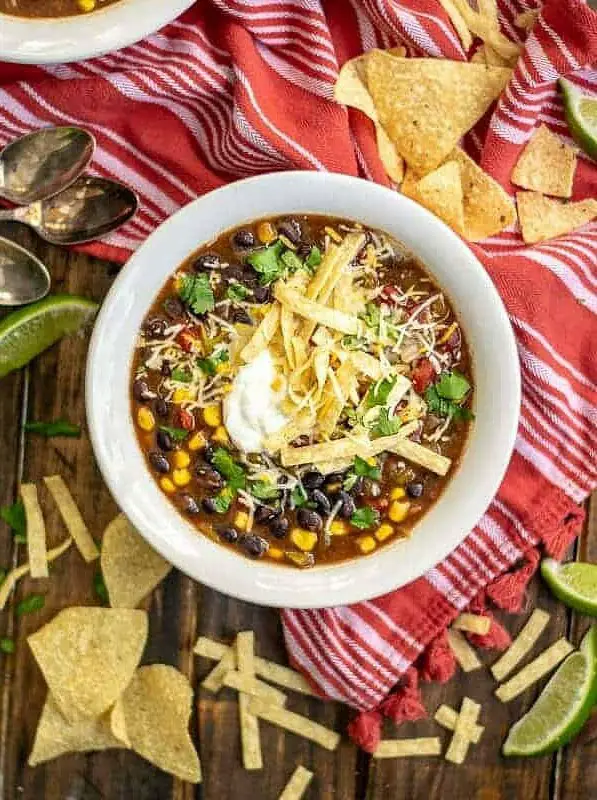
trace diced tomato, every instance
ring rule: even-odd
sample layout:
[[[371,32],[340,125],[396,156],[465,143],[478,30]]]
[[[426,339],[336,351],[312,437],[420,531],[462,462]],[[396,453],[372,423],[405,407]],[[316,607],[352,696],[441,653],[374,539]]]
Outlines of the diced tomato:
[[[389,501],[385,498],[367,498],[367,505],[375,509],[380,512],[384,512],[389,507]]]
[[[435,371],[429,359],[424,358],[419,360],[413,370],[411,378],[415,390],[420,394],[424,393],[427,388],[432,384],[436,376]]]
[[[398,290],[395,286],[391,285],[386,285],[383,289],[380,294],[381,299],[386,303],[393,305],[398,305],[399,303],[400,294]]]
[[[184,351],[188,353],[192,351],[196,340],[188,330],[183,330],[178,333],[175,340],[180,346]]]
[[[177,413],[179,426],[185,430],[192,431],[195,426],[195,419],[193,415],[189,412],[183,409],[179,409]]]

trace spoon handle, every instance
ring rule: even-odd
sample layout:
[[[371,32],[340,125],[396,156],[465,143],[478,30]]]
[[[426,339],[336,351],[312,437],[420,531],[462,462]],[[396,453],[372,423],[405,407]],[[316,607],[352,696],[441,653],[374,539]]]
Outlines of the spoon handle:
[[[16,219],[18,220],[18,216],[14,213],[19,211],[18,207],[17,209],[0,209],[0,221],[12,221]]]
[[[14,221],[35,226],[41,217],[41,204],[39,201],[27,206],[22,206],[10,209],[0,209],[0,221]]]

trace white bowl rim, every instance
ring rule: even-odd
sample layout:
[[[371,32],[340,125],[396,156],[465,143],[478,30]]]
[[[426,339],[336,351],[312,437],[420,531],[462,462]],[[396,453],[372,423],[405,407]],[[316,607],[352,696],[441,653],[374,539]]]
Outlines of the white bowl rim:
[[[24,18],[0,13],[0,52],[3,61],[27,64],[40,64],[67,63],[96,57],[130,45],[148,36],[173,20],[193,4],[195,0],[121,0],[114,4],[86,15],[55,18]]]
[[[277,607],[311,608],[345,605],[380,596],[412,581],[439,563],[460,544],[485,513],[503,478],[515,444],[520,405],[520,371],[514,334],[502,302],[488,274],[468,246],[434,215],[404,196],[372,182],[340,174],[302,171],[266,174],[229,184],[201,197],[179,210],[154,232],[124,266],[103,302],[90,342],[86,378],[86,403],[89,432],[99,468],[117,504],[151,545],[182,572],[220,592],[261,605]],[[221,231],[263,216],[310,212],[290,201],[275,200],[283,191],[307,193],[312,213],[327,213],[317,202],[348,208],[358,201],[368,208],[381,204],[375,212],[407,217],[407,227],[395,236],[407,242],[419,226],[440,250],[447,248],[451,262],[467,273],[466,285],[483,306],[477,313],[492,330],[484,357],[497,358],[498,381],[493,374],[483,379],[484,407],[489,419],[478,416],[461,464],[442,495],[418,525],[412,538],[386,546],[366,557],[304,571],[248,559],[202,536],[182,517],[160,491],[145,465],[133,428],[128,399],[129,374],[133,340],[127,342],[115,358],[128,364],[126,375],[113,374],[116,329],[135,317],[140,325],[153,299],[134,312],[137,281],[146,273],[160,247],[184,247],[187,255]],[[216,225],[211,235],[198,237],[195,244],[188,247],[177,241],[218,203],[225,208],[234,207],[235,223]],[[123,438],[111,443],[114,404],[124,406],[127,419],[116,421],[125,428]],[[270,211],[242,215],[240,198],[249,196],[271,206]],[[161,265],[152,299],[185,256],[177,255],[171,263]],[[476,381],[476,411],[479,403],[480,383],[474,343],[470,338]],[[479,429],[492,446],[489,457],[477,442]],[[411,246],[432,274],[437,271],[419,251]],[[455,306],[466,334],[467,312]],[[126,387],[127,400],[116,392],[118,380]],[[337,207],[329,213],[356,219],[352,212],[339,213]],[[475,478],[476,492],[470,493],[470,477]],[[376,226],[361,215],[361,221]]]

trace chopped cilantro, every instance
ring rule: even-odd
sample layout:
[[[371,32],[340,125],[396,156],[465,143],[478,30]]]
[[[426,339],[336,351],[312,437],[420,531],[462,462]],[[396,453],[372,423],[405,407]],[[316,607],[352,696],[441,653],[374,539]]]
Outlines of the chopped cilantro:
[[[0,640],[0,651],[6,654],[12,654],[15,650],[15,645],[14,640],[8,637],[2,637]]]
[[[215,511],[220,514],[226,513],[230,508],[235,496],[235,492],[229,488],[224,488],[214,499],[214,503]]]
[[[318,266],[322,260],[322,255],[320,250],[317,246],[313,245],[310,252],[305,261],[306,266],[311,269]]]
[[[359,315],[368,327],[376,330],[379,328],[381,317],[381,311],[379,306],[373,303],[367,303],[365,311]]]
[[[279,496],[279,490],[276,483],[264,480],[257,480],[250,483],[249,490],[254,497],[263,500],[268,500],[277,499]]]
[[[67,437],[80,437],[81,433],[81,429],[79,425],[74,424],[62,419],[47,423],[34,421],[25,424],[24,428],[26,432],[38,434],[46,438],[56,437],[60,436]]]
[[[294,488],[291,493],[291,503],[293,508],[310,507],[311,504],[305,491],[301,484],[297,484]]]
[[[379,436],[390,436],[396,433],[401,428],[402,423],[399,417],[394,416],[390,416],[389,409],[383,407],[380,411],[379,417],[374,430]]]
[[[452,371],[443,373],[435,385],[436,392],[441,398],[459,403],[463,401],[471,388],[470,384],[464,375],[456,371]]]
[[[361,529],[365,529],[371,527],[379,522],[379,512],[376,510],[369,507],[361,507],[354,512],[351,517],[350,520],[353,526]]]
[[[20,601],[16,607],[16,612],[18,616],[20,616],[40,610],[45,606],[45,598],[43,595],[31,594]]]
[[[210,284],[208,275],[204,273],[200,273],[195,275],[187,274],[182,277],[179,293],[180,297],[186,304],[194,314],[199,315],[214,309],[215,301],[213,291]]]
[[[229,354],[227,350],[223,349],[209,357],[204,359],[198,359],[197,364],[204,373],[210,376],[216,375],[217,367],[221,364],[227,362],[229,359]]]
[[[354,335],[345,335],[342,339],[342,344],[346,349],[357,350],[362,350],[367,348],[367,342],[365,339],[358,337]]]
[[[275,243],[264,248],[255,251],[248,256],[246,260],[260,276],[261,283],[265,285],[269,284],[281,277],[284,273],[286,269],[286,265],[281,259],[282,253],[285,249],[284,243],[277,241]]]
[[[356,475],[369,478],[378,481],[381,476],[381,472],[378,466],[369,464],[366,460],[358,456],[355,456],[354,463],[352,469]]]
[[[469,409],[458,404],[453,401],[440,396],[436,386],[430,386],[425,393],[425,398],[429,411],[434,414],[441,417],[452,417],[458,421],[465,421],[473,419],[474,415]]]
[[[223,448],[217,448],[212,458],[212,466],[227,480],[227,488],[233,491],[244,488],[246,484],[246,477],[244,468],[235,462],[229,452]]]
[[[367,396],[366,401],[369,408],[376,406],[383,406],[387,403],[389,396],[397,381],[397,377],[395,376],[391,378],[385,378],[372,385],[369,390]]]
[[[178,442],[183,440],[187,437],[189,432],[182,428],[167,426],[160,426],[160,430],[168,434],[174,441]]]
[[[182,383],[189,383],[192,379],[192,375],[185,369],[181,367],[176,367],[172,372],[171,378],[175,381]]]
[[[299,257],[294,251],[289,249],[284,251],[281,255],[281,259],[291,273],[293,273],[300,269],[304,267],[303,261]]]
[[[7,506],[0,508],[0,516],[9,526],[12,529],[15,542],[22,543],[26,543],[26,519],[24,506],[21,500],[17,500],[12,506]]]
[[[250,293],[248,289],[241,284],[237,283],[232,283],[228,286],[226,295],[228,299],[234,302],[238,302],[244,300]]]
[[[353,470],[349,470],[343,482],[343,487],[344,491],[350,492],[354,487],[358,481],[359,477]]]
[[[94,575],[93,581],[93,585],[95,593],[99,599],[103,604],[108,605],[109,603],[109,598],[107,588],[103,576],[102,572],[99,568]]]

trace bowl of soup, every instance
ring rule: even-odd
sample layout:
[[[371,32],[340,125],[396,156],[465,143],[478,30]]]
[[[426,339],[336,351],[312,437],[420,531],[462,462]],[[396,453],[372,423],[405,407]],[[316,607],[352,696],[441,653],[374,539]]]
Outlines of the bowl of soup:
[[[99,467],[118,504],[152,546],[188,575],[225,593],[264,605],[298,607],[334,606],[380,595],[419,577],[453,550],[481,518],[502,480],[514,445],[520,402],[519,368],[513,334],[503,305],[485,270],[465,244],[437,218],[404,196],[374,184],[346,176],[302,172],[268,175],[235,183],[192,202],[157,230],[131,259],[117,279],[99,314],[90,348],[86,387],[89,428]]]
[[[34,64],[61,63],[91,58],[129,45],[144,38],[174,19],[193,4],[193,0],[83,0],[0,0],[0,57],[6,61]]]

